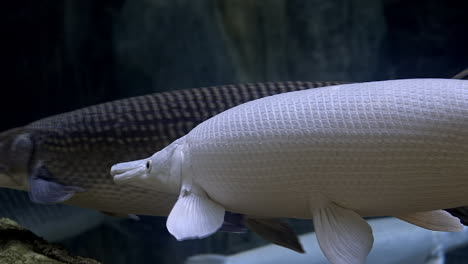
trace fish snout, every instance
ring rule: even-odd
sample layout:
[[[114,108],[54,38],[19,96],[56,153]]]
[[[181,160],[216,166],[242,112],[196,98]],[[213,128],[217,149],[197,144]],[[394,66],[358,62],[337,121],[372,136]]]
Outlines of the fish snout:
[[[113,175],[114,182],[117,184],[123,183],[127,183],[131,185],[139,185],[131,182],[137,182],[136,180],[140,179],[146,172],[146,168],[144,167],[137,167],[137,168],[129,170],[128,171]]]
[[[116,184],[125,183],[123,182],[133,185],[136,185],[130,182],[139,179],[145,174],[147,170],[146,165],[146,159],[142,160],[120,163],[116,164],[111,167],[110,174],[112,175],[113,179]]]
[[[146,159],[143,159],[134,161],[126,162],[125,162],[114,164],[111,168],[110,172],[112,176],[114,176],[118,174],[124,173],[128,171],[136,168],[140,166],[145,164]]]

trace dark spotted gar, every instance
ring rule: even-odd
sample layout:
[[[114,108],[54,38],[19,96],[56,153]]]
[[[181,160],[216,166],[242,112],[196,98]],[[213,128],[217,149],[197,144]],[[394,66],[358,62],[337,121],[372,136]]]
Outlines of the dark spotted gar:
[[[0,186],[29,191],[32,201],[40,203],[64,203],[116,214],[134,214],[167,216],[178,197],[168,193],[151,191],[134,187],[115,185],[109,172],[112,165],[119,162],[144,158],[158,150],[162,149],[176,139],[184,135],[201,122],[233,106],[255,99],[275,94],[338,84],[338,82],[284,82],[280,83],[263,83],[221,86],[173,91],[141,96],[100,104],[39,120],[23,127],[13,129],[0,134]],[[262,233],[259,229],[266,224],[262,218],[247,223],[250,228]],[[275,241],[275,234],[264,234],[268,239]]]

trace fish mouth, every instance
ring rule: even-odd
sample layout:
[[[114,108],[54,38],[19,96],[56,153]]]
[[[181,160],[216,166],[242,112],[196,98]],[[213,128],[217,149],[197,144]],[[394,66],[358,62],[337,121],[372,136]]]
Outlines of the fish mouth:
[[[144,175],[147,170],[146,165],[146,158],[141,160],[121,163],[116,164],[111,167],[110,173],[113,179],[116,184],[128,183],[130,181],[137,179]],[[136,184],[129,183],[131,186]]]

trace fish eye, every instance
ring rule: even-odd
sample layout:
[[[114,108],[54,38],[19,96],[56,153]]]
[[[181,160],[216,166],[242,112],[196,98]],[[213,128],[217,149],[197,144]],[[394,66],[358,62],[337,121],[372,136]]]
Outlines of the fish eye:
[[[152,161],[150,158],[146,163],[146,168],[148,171],[151,170],[152,166]]]

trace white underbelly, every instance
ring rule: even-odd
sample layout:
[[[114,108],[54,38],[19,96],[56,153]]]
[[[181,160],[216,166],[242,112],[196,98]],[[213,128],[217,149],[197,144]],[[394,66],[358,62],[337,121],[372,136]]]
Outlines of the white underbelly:
[[[213,200],[222,205],[229,211],[251,215],[268,217],[311,218],[311,208],[324,208],[328,203],[332,202],[346,208],[352,209],[363,216],[390,216],[410,212],[416,212],[457,207],[467,205],[466,188],[460,188],[449,193],[436,190],[421,190],[417,193],[413,192],[406,192],[403,187],[401,190],[380,188],[371,189],[361,188],[355,188],[356,191],[350,191],[351,186],[342,186],[334,188],[325,188],[321,191],[304,191],[300,187],[295,191],[287,192],[240,192],[224,191],[215,187],[206,187],[209,197]]]

